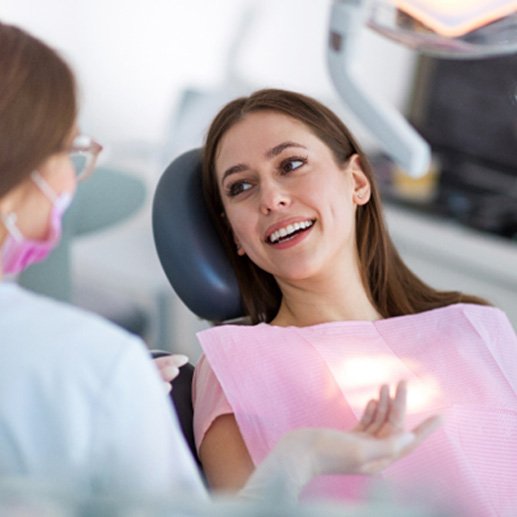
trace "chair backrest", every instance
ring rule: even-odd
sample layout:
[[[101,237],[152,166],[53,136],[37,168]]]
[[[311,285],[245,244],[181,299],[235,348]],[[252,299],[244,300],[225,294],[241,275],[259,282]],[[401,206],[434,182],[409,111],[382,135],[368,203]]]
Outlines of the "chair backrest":
[[[152,221],[155,244],[159,258],[165,273],[171,285],[181,299],[192,312],[202,318],[211,321],[223,321],[239,317],[243,314],[237,281],[211,220],[203,199],[201,180],[201,149],[194,149],[183,154],[174,160],[164,172],[157,185],[153,202]],[[194,457],[201,469],[201,465],[196,450],[193,433],[192,384],[193,366],[186,365],[180,369],[180,374],[172,383],[171,399],[175,407],[183,433]]]
[[[240,317],[243,313],[238,283],[209,215],[203,197],[201,182],[201,149],[193,149],[177,157],[165,171],[159,181],[154,195],[152,221],[155,244],[160,261],[166,275],[174,290],[189,309],[201,318],[211,321],[223,321]]]
[[[198,466],[200,473],[203,473],[201,463],[197,453],[195,442],[193,426],[192,382],[194,371],[194,366],[188,363],[179,368],[179,374],[172,380],[171,385],[170,399],[175,408],[179,424],[184,437],[194,459]],[[151,350],[150,353],[153,359],[169,355],[169,352],[158,350]]]

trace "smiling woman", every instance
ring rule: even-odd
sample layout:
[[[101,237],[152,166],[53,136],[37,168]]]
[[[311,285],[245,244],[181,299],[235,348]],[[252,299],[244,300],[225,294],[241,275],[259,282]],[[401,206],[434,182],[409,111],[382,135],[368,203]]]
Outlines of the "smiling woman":
[[[329,148],[300,122],[285,115],[273,112],[257,112],[250,115],[233,126],[222,138],[216,164],[217,176],[226,217],[231,223],[233,235],[238,245],[238,255],[247,257],[257,266],[273,275],[283,292],[292,280],[326,281],[325,277],[345,267],[358,270],[357,259],[351,264],[347,259],[354,247],[353,225],[355,204],[366,204],[369,196],[369,184],[354,155],[341,166],[336,163]],[[276,314],[273,324],[286,317],[284,307]],[[359,305],[359,292],[355,298]]]
[[[459,302],[486,303],[481,299],[456,292],[437,291],[426,285],[407,268],[400,258],[385,228],[379,192],[366,156],[347,127],[328,108],[306,96],[279,90],[262,90],[247,98],[240,98],[228,104],[215,118],[208,133],[204,155],[203,184],[205,198],[214,222],[237,276],[245,308],[253,323],[270,322],[278,315],[283,296],[278,281],[269,269],[254,261],[257,252],[270,257],[276,247],[255,246],[235,252],[236,242],[267,239],[267,232],[285,231],[292,222],[314,222],[308,233],[320,234],[327,246],[333,246],[331,241],[349,239],[346,248],[347,258],[337,266],[346,271],[348,283],[344,294],[350,293],[350,282],[354,282],[358,289],[357,294],[382,317],[410,314]],[[251,230],[251,219],[255,220],[255,226]],[[277,253],[274,260],[279,260],[282,255]],[[354,312],[358,300],[354,297]],[[351,306],[346,304],[347,316]],[[268,203],[278,203],[277,208]],[[339,247],[339,253],[346,252]]]
[[[203,184],[205,199],[238,281],[246,314],[254,325],[222,325],[198,334],[204,353],[195,373],[194,413],[196,441],[208,480],[215,488],[238,489],[284,433],[297,428],[324,426],[341,429],[356,425],[361,408],[378,384],[407,379],[410,384],[409,420],[442,411],[446,418],[444,428],[414,454],[386,471],[385,476],[401,494],[408,497],[424,488],[441,502],[469,515],[495,515],[517,507],[517,495],[512,495],[515,466],[501,451],[516,450],[516,438],[509,431],[517,426],[517,338],[504,314],[481,299],[455,291],[439,291],[423,283],[401,260],[385,228],[379,193],[366,156],[343,123],[321,103],[300,94],[279,90],[263,90],[225,105],[210,127],[204,151]],[[306,495],[358,499],[368,486],[367,478],[318,479],[307,488]],[[483,429],[491,428],[489,444]]]

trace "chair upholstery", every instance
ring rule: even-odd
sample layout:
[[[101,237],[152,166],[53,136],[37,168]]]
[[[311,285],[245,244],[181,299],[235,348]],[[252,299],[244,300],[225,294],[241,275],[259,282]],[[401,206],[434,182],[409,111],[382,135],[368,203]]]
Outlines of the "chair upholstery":
[[[192,382],[194,367],[192,364],[188,363],[179,368],[179,374],[171,383],[171,388],[170,397],[175,409],[182,432],[193,457],[201,471],[201,464],[196,449],[193,428]],[[154,359],[169,355],[169,352],[158,350],[151,350],[151,357]]]
[[[165,273],[174,290],[189,309],[201,318],[211,321],[222,321],[240,317],[243,313],[237,280],[217,235],[204,202],[201,185],[201,149],[193,149],[177,157],[164,172],[158,183],[154,197],[152,218],[154,239],[158,255]]]
[[[171,285],[180,298],[191,311],[202,319],[219,322],[240,317],[243,313],[237,281],[211,220],[203,199],[201,183],[201,149],[193,149],[177,157],[167,168],[158,182],[153,200],[152,217],[153,232],[156,249],[162,266]],[[193,417],[191,385],[194,367],[186,365],[180,369],[180,375],[173,381],[171,395],[184,435],[195,459],[200,464],[195,445],[193,431]],[[158,357],[155,352],[152,357]]]

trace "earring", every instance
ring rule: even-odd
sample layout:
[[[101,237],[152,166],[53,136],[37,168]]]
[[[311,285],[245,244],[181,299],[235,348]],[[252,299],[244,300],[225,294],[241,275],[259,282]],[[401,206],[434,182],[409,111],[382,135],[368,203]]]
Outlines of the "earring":
[[[360,191],[355,194],[357,204],[362,205],[366,203],[368,193],[364,191]]]

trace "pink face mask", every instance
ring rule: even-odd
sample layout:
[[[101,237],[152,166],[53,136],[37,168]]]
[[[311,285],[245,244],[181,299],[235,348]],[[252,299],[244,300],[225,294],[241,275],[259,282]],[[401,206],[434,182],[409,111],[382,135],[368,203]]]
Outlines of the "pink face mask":
[[[43,240],[36,240],[25,238],[16,224],[16,214],[12,213],[2,216],[2,220],[9,234],[6,239],[1,251],[2,255],[2,269],[4,274],[11,275],[18,274],[32,264],[44,260],[60,241],[62,227],[62,218],[72,199],[71,193],[64,193],[57,195],[39,173],[32,173],[32,179],[45,196],[52,202],[53,206],[50,218],[50,229],[48,237]]]

